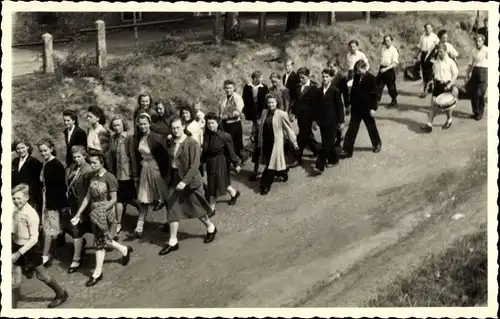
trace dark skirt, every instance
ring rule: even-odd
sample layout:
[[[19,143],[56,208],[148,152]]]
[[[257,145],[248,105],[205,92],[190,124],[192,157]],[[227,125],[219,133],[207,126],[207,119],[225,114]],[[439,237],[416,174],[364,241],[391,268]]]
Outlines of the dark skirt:
[[[453,88],[453,86],[450,90],[446,90],[445,88],[448,83],[444,83],[439,81],[434,81],[434,86],[432,94],[433,97],[436,97],[446,92],[451,92]]]
[[[240,121],[232,123],[228,123],[224,120],[222,124],[222,129],[231,136],[235,153],[241,158],[242,157],[243,143],[243,133],[242,122]]]
[[[64,231],[69,234],[73,238],[82,238],[84,234],[92,233],[92,229],[90,221],[88,217],[88,209],[83,213],[80,218],[80,222],[76,226],[71,223],[71,219],[75,216],[81,204],[82,203],[70,195],[69,198],[70,207],[70,211],[62,213],[62,220]]]
[[[118,181],[118,186],[119,184],[117,195],[117,202],[120,203],[128,203],[133,201],[137,199],[137,194],[135,184],[133,180],[124,180],[122,181]]]
[[[205,196],[203,187],[202,185],[195,189],[191,189],[188,184],[185,189],[181,191],[175,189],[177,185],[181,180],[178,171],[174,170],[172,174],[171,182],[169,186],[171,190],[170,195],[167,201],[167,222],[177,222],[186,219],[200,218],[209,214],[212,210]]]
[[[20,256],[14,264],[15,266],[19,266],[25,269],[34,268],[43,264],[42,255],[41,253],[40,253],[33,247],[24,254]],[[18,251],[22,246],[12,242],[12,253],[14,253]]]
[[[206,195],[210,197],[217,197],[225,195],[227,192],[227,188],[231,185],[230,170],[230,166],[229,162],[224,154],[215,154],[217,155],[206,157],[207,184]]]

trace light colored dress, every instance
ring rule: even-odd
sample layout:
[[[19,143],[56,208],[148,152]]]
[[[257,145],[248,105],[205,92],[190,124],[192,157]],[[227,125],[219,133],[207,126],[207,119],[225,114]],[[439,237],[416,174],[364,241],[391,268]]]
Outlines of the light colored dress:
[[[147,137],[142,137],[138,146],[138,150],[142,157],[141,168],[137,198],[140,203],[146,204],[150,204],[162,199],[162,194],[167,194],[167,187],[160,173],[160,170],[156,161],[153,156],[147,141]]]

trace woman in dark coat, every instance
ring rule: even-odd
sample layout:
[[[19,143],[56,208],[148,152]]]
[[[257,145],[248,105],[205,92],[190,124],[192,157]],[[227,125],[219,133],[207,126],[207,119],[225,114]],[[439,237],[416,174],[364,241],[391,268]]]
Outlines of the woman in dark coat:
[[[28,141],[20,139],[21,140],[14,141],[13,146],[14,151],[19,155],[12,161],[12,188],[20,184],[26,184],[29,186],[30,198],[29,203],[40,215],[42,212],[42,185],[40,180],[40,176],[42,168],[42,163],[37,159],[31,155],[33,150],[32,146]]]
[[[71,150],[73,146],[78,145],[85,147],[87,147],[87,134],[83,129],[79,127],[78,122],[78,115],[76,111],[67,109],[63,111],[63,120],[66,127],[64,131],[64,134],[66,146],[66,167],[70,167],[73,163],[73,159]]]
[[[207,232],[203,243],[211,243],[215,238],[217,229],[208,216],[213,211],[205,197],[203,186],[203,180],[199,169],[200,163],[201,149],[198,143],[192,138],[186,135],[181,118],[174,118],[171,123],[172,138],[168,143],[168,152],[170,157],[171,169],[168,175],[167,184],[171,190],[171,194],[167,200],[167,217],[169,225],[170,234],[170,238],[167,244],[159,253],[159,255],[165,255],[171,252],[179,249],[179,247],[177,235],[180,221],[184,219],[198,218],[207,228]]]
[[[216,114],[211,112],[205,118],[207,126],[203,140],[202,159],[202,163],[206,163],[207,179],[207,193],[212,210],[215,212],[216,201],[218,197],[222,196],[229,192],[231,198],[228,205],[235,205],[237,199],[240,195],[240,192],[236,190],[231,186],[230,169],[230,163],[234,165],[237,172],[241,170],[240,166],[241,162],[234,150],[231,137],[228,133],[218,130],[219,122]]]
[[[43,203],[42,222],[44,237],[43,258],[43,264],[50,265],[50,251],[53,240],[63,233],[63,220],[69,207],[67,196],[66,171],[64,166],[55,156],[55,145],[50,139],[42,139],[38,144],[38,148],[43,160],[43,166],[40,178],[43,186],[42,195],[43,193]]]
[[[87,163],[88,155],[85,148],[80,145],[76,145],[71,148],[70,152],[73,158],[73,164],[69,167],[67,179],[68,189],[67,193],[70,209],[70,217],[74,217],[76,214],[86,195],[89,186],[90,176],[92,174],[92,170],[89,164]],[[85,245],[83,237],[84,234],[93,232],[92,231],[88,215],[86,211],[82,216],[79,224],[74,226],[69,222],[65,225],[67,228],[67,232],[73,239],[74,253],[72,261],[68,270],[69,274],[73,273],[81,267],[81,256],[82,250]]]

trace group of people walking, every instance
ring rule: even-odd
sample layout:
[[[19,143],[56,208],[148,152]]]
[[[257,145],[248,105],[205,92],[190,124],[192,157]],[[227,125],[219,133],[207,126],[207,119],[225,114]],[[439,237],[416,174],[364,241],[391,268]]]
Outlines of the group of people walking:
[[[337,60],[329,60],[321,73],[322,84],[313,82],[309,68],[303,67],[295,71],[292,59],[285,61],[285,74],[271,73],[269,87],[264,82],[263,74],[257,70],[251,74],[251,82],[245,85],[241,95],[237,93],[235,81],[227,80],[223,83],[224,96],[215,111],[203,114],[201,101],[176,107],[161,101],[154,102],[149,94],[140,94],[133,117],[133,132],[123,117],[114,115],[109,119],[99,106],[91,106],[86,111],[87,131],[80,127],[78,112],[64,109],[62,116],[66,128],[63,133],[66,146],[65,166],[56,156],[54,140],[42,139],[36,145],[43,161],[32,156],[33,147],[29,140],[16,140],[13,145],[18,157],[12,161],[12,196],[16,208],[13,214],[13,261],[15,270],[13,302],[18,300],[22,272],[29,277],[34,273],[53,290],[57,296],[49,306],[56,307],[66,301],[68,295],[43,268],[51,266],[53,243],[64,247],[66,234],[72,237],[74,252],[68,273],[73,273],[80,268],[85,233],[93,233],[95,250],[95,269],[86,284],[89,288],[103,280],[103,267],[106,251],[114,248],[121,253],[124,267],[129,263],[133,248],[119,243],[123,216],[130,205],[139,211],[136,227],[128,239],[142,238],[146,217],[151,210],[166,209],[164,232],[168,233],[168,240],[158,254],[163,256],[180,249],[177,234],[181,220],[197,218],[205,225],[206,232],[203,242],[208,244],[214,241],[218,230],[212,219],[216,212],[216,198],[229,194],[229,205],[235,205],[241,193],[231,184],[231,168],[238,172],[249,157],[254,164],[250,181],[256,181],[261,170],[260,194],[268,195],[275,180],[287,183],[289,169],[301,165],[305,149],[309,148],[315,158],[314,174],[321,174],[326,168],[338,164],[340,159],[352,157],[360,122],[364,122],[369,134],[374,153],[381,152],[382,142],[374,117],[386,85],[392,102],[387,107],[397,107],[396,69],[399,64],[399,55],[392,36],[386,35],[381,51],[380,68],[375,76],[370,70],[370,62],[354,40],[350,41],[345,74]],[[435,36],[429,24],[419,44],[423,82],[423,98],[431,91],[434,97],[454,87],[458,74],[455,60],[457,56],[443,29]],[[478,35],[467,74],[474,117],[477,121],[483,116],[487,75],[487,49],[482,35]],[[243,141],[243,120],[252,123],[251,141],[253,146],[250,156],[245,156]],[[432,131],[432,123],[437,109],[432,105],[428,124],[421,128],[427,132]],[[43,233],[42,252],[36,249],[40,229]],[[448,120],[443,128],[451,127],[451,112],[447,112]],[[315,140],[314,132],[320,129],[321,143]],[[345,117],[351,115],[344,139]],[[298,134],[291,126],[297,120]]]

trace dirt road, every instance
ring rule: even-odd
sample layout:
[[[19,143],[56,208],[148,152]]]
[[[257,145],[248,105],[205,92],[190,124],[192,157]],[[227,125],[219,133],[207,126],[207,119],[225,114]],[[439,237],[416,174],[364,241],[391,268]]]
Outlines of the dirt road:
[[[68,290],[71,296],[64,308],[174,307],[264,307],[297,306],[332,307],[362,306],[373,293],[398,274],[415,265],[430,252],[440,251],[456,238],[475,229],[477,225],[486,222],[486,182],[467,186],[466,170],[473,150],[486,145],[486,119],[480,122],[467,119],[470,109],[469,101],[460,101],[451,130],[443,131],[439,125],[431,135],[420,134],[419,127],[426,119],[428,99],[418,99],[419,83],[399,82],[399,109],[387,109],[382,105],[376,115],[383,142],[382,153],[374,154],[369,150],[370,144],[366,130],[362,126],[356,143],[357,149],[352,159],[342,161],[338,167],[328,169],[321,177],[309,177],[306,169],[296,168],[291,172],[288,184],[275,184],[267,198],[255,193],[256,185],[246,182],[250,164],[233,183],[243,194],[233,208],[219,202],[215,219],[219,232],[216,242],[207,246],[201,242],[205,231],[199,221],[188,221],[181,224],[182,239],[179,251],[164,258],[156,255],[167,238],[157,230],[158,225],[148,225],[146,243],[131,242],[136,251],[126,269],[112,260],[120,258],[118,251],[108,254],[104,270],[104,280],[92,289],[84,286],[93,266],[92,251],[83,271],[69,276],[65,271],[71,258],[69,253],[63,263],[57,263],[49,270]],[[52,295],[35,279],[26,280],[22,288],[24,297],[20,307],[41,308]],[[467,191],[458,199],[450,198],[459,183]],[[158,223],[164,220],[161,212],[149,219]],[[463,212],[465,217],[456,221],[451,218],[456,212]],[[444,124],[444,115],[436,119],[436,125]],[[383,103],[389,100],[384,95]]]

